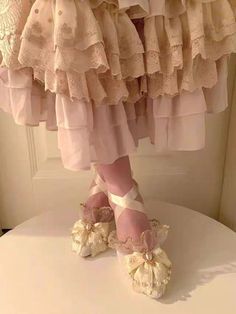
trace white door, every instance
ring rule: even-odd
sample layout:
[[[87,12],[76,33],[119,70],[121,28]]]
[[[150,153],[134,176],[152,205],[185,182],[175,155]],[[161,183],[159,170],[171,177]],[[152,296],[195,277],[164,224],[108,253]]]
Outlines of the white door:
[[[3,228],[10,228],[39,213],[49,209],[79,207],[79,203],[85,199],[91,176],[89,171],[73,172],[63,169],[60,159],[60,154],[57,148],[56,132],[47,132],[43,126],[34,129],[15,125],[9,116],[1,112],[0,117],[0,220]],[[186,206],[206,214],[214,218],[218,218],[220,207],[229,121],[229,108],[227,111],[216,115],[207,115],[207,141],[205,149],[197,152],[177,152],[165,154],[157,154],[148,140],[144,140],[140,146],[137,154],[132,156],[135,177],[139,182],[145,198],[154,198]],[[235,58],[233,59],[231,68],[229,92],[231,96],[234,83]]]

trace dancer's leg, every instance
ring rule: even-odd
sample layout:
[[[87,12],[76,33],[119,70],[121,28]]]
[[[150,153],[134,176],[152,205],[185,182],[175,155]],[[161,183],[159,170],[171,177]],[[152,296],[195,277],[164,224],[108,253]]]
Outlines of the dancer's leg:
[[[103,191],[90,195],[84,205],[82,212],[82,216],[85,220],[90,221],[92,221],[93,220],[92,215],[93,214],[91,210],[95,208],[108,207],[110,206],[109,203],[107,195]],[[94,179],[93,178],[92,184],[91,182],[90,189],[91,189],[96,186],[96,183]],[[98,172],[98,170],[96,170],[96,171],[103,181],[104,181],[104,179],[103,175]]]
[[[113,224],[114,216],[113,211],[110,206],[108,201],[106,185],[101,175],[100,176],[96,171],[93,181],[89,190],[89,196],[87,201],[85,204],[81,204],[82,206],[82,216],[79,220],[74,223],[72,230],[72,250],[78,254],[83,257],[92,256],[98,255],[101,252],[105,251],[108,247],[108,237],[110,233],[114,228],[114,222]]]
[[[142,203],[142,198],[138,191],[138,189],[132,178],[131,168],[128,156],[116,160],[112,165],[98,165],[98,169],[105,179],[108,191],[108,195],[111,205],[114,209],[116,224],[116,231],[112,231],[108,238],[109,246],[116,249],[122,266],[129,275],[134,290],[138,292],[143,293],[154,298],[158,298],[162,296],[165,291],[166,286],[170,278],[171,264],[165,252],[160,248],[160,244],[165,240],[168,230],[167,226],[160,225],[158,221],[154,220],[150,223],[145,212],[145,208]]]
[[[134,184],[132,177],[131,167],[130,164],[129,157],[125,156],[117,160],[112,164],[105,165],[103,164],[97,164],[96,167],[98,171],[104,178],[109,192],[119,196],[123,196],[131,189]],[[126,208],[121,214],[118,219],[116,219],[117,234],[119,241],[126,241],[130,237],[135,240],[139,240],[141,233],[146,230],[151,228],[146,214],[132,209]],[[142,201],[141,195],[139,194],[136,200]],[[114,207],[114,204],[109,204],[113,207]],[[115,219],[116,217],[116,213],[115,211]]]

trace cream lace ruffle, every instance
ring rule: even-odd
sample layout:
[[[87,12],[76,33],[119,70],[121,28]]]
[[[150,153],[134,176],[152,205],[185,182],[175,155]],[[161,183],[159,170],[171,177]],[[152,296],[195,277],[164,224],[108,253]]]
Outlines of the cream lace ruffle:
[[[80,219],[74,225],[72,231],[72,250],[76,253],[84,257],[89,256],[95,256],[101,252],[105,251],[107,248],[107,240],[109,233],[109,223],[102,223],[100,222],[93,224],[88,223]]]
[[[18,54],[20,46],[20,35],[22,32],[26,22],[26,19],[30,12],[31,4],[29,0],[21,1],[23,0],[14,0],[16,1],[8,0],[1,0],[0,5],[0,61],[2,58],[2,65],[6,66],[10,68],[11,67],[15,69],[21,67],[21,66],[18,60]]]
[[[45,89],[57,94],[60,94],[68,96],[73,99],[89,101],[93,101],[95,105],[105,104],[112,105],[118,104],[121,101],[126,101],[132,103],[134,103],[142,97],[137,79],[135,79],[128,81],[114,79],[109,72],[99,75],[92,69],[84,74],[79,74],[76,72],[70,72],[66,73],[62,71],[57,71],[57,73],[49,71],[46,72],[38,70],[34,72],[34,78],[43,83],[44,83]],[[65,82],[66,80],[66,85],[62,84]]]
[[[121,14],[115,13],[106,5],[102,5],[93,12],[86,2],[71,1],[69,5],[65,5],[64,1],[48,1],[47,3],[36,0],[22,34],[22,42],[19,57],[20,62],[24,65],[43,69],[67,71],[73,70],[79,73],[83,73],[92,68],[100,72],[104,72],[109,68],[113,76],[119,78],[134,77],[141,76],[144,72],[144,66],[142,56],[144,49],[138,34],[133,24],[125,12]],[[140,55],[137,63],[137,57],[134,55]],[[105,50],[108,54],[106,57]]]
[[[129,254],[125,256],[126,266],[127,271],[132,279],[132,283],[133,289],[137,292],[145,294],[153,298],[157,299],[161,297],[165,293],[167,284],[170,280],[171,272],[171,263],[166,253],[159,247],[154,250],[150,252],[144,253],[136,252]]]
[[[161,95],[175,95],[182,91],[193,91],[198,88],[208,88],[214,86],[217,81],[216,61],[236,50],[236,37],[235,2],[227,0],[184,0],[159,0],[109,0],[105,1],[97,0],[72,1],[66,2],[61,0],[35,1],[5,0],[1,2],[0,21],[0,50],[2,54],[3,64],[14,69],[29,67],[33,68],[33,77],[42,83],[46,90],[68,96],[72,99],[91,101],[96,105],[105,104],[116,104],[121,101],[134,102],[138,100],[146,93],[153,99]],[[142,17],[141,23],[133,23],[132,18]]]
[[[222,55],[228,54],[236,50],[236,27],[235,16],[231,6],[227,0],[218,0],[208,3],[201,1],[186,1],[186,8],[183,10],[176,10],[182,12],[180,15],[175,14],[173,18],[168,18],[168,16],[158,15],[158,12],[151,12],[151,16],[144,19],[145,50],[147,69],[147,74],[151,74],[158,72],[165,74],[173,73],[175,69],[184,69],[189,62],[189,56],[193,59],[201,55],[203,59],[215,60],[219,59]],[[181,1],[172,1],[169,7],[174,8],[175,4]]]
[[[105,251],[108,246],[108,236],[113,226],[112,220],[114,219],[113,212],[109,207],[94,208],[87,211],[85,206],[83,204],[84,210],[84,217],[75,222],[71,232],[72,240],[72,250],[78,254],[84,257],[89,256],[95,256],[101,252]]]

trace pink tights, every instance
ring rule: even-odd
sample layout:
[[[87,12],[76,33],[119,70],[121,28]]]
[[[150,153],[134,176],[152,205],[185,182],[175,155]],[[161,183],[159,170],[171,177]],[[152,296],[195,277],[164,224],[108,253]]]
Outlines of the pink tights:
[[[123,196],[131,189],[134,184],[132,177],[131,167],[130,164],[129,157],[125,156],[117,160],[112,164],[97,164],[96,169],[99,174],[103,179],[106,182],[107,190],[112,193],[119,196]],[[117,232],[118,239],[121,241],[125,241],[130,236],[134,241],[138,240],[142,232],[151,228],[146,214],[132,209],[126,208],[121,214],[117,220],[115,211],[115,216]],[[94,207],[98,207],[107,206],[110,202],[110,205],[114,210],[115,206],[108,199],[106,195],[102,192],[101,192],[89,198],[86,203],[86,207],[89,209]],[[140,193],[136,200],[143,202]]]

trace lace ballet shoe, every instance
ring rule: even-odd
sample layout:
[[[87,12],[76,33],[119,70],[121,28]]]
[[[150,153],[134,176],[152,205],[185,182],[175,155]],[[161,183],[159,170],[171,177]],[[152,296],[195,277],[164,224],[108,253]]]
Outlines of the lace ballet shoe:
[[[89,214],[75,222],[71,232],[72,240],[72,251],[81,256],[82,257],[95,256],[109,248],[108,247],[108,238],[109,234],[115,227],[113,210],[108,206],[92,208],[93,209],[86,209],[86,204],[81,204],[82,210],[85,210],[91,214]],[[101,192],[105,193],[107,196],[107,191],[105,183],[99,175],[97,172],[94,181],[95,185],[90,188],[89,192],[89,196],[91,196]]]
[[[167,236],[169,228],[169,226],[160,224],[159,220],[150,220],[151,229],[143,231],[138,240],[135,241],[129,237],[125,242],[119,241],[115,230],[111,232],[108,238],[109,247],[116,249],[118,257],[123,269],[131,282],[134,291],[144,294],[152,298],[158,299],[165,293],[166,287],[170,279],[172,265],[166,253],[161,247]],[[144,205],[136,199],[138,195],[138,188],[135,184],[132,189],[123,197],[108,193],[108,196],[111,202],[116,205],[115,210],[116,219],[119,219],[119,216],[125,208],[136,210],[140,212],[145,212]]]

